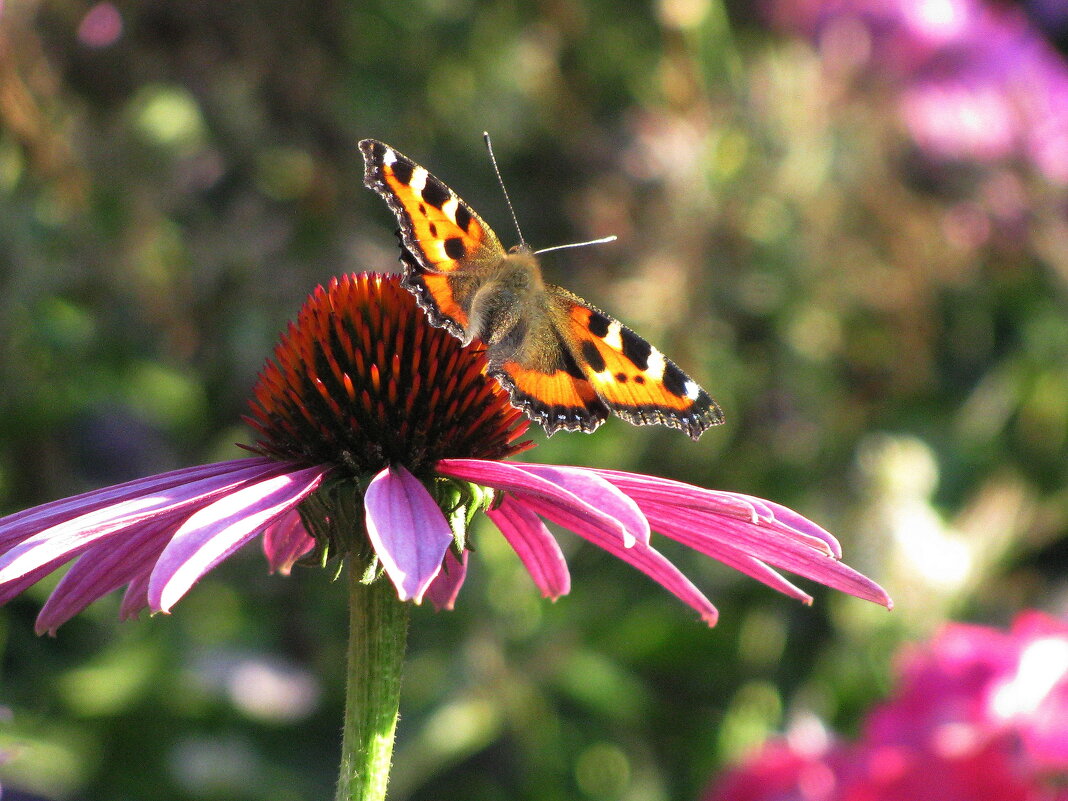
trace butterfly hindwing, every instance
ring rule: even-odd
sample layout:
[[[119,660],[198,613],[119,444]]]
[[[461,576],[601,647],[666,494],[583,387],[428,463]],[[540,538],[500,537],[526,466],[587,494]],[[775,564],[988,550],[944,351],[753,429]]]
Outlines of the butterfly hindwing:
[[[708,428],[723,422],[723,413],[715,401],[675,364],[633,331],[571,293],[558,287],[550,287],[549,291],[566,310],[570,340],[587,381],[612,412],[637,425],[658,423],[681,430],[695,440]]]
[[[582,375],[581,369],[576,366],[572,369],[564,368],[549,372],[513,361],[505,361],[490,369],[490,373],[509,391],[512,404],[542,426],[550,436],[559,429],[591,432],[608,418],[609,410],[588,381]]]
[[[401,281],[402,286],[414,295],[419,306],[423,309],[432,325],[442,328],[463,341],[467,339],[466,333],[469,323],[467,306],[471,297],[466,287],[468,282],[459,279],[462,274],[435,273],[424,269],[414,255],[404,244],[401,239],[401,261],[405,268]],[[454,292],[454,285],[459,285]]]

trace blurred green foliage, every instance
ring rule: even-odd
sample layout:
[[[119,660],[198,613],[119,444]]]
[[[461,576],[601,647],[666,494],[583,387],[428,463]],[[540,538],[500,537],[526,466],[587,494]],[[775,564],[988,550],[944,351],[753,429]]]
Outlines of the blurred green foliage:
[[[414,614],[392,799],[691,800],[723,762],[797,716],[812,713],[846,727],[885,687],[888,653],[952,615],[1003,622],[1024,605],[1064,610],[1068,522],[1068,239],[1066,193],[1013,165],[931,165],[905,141],[884,88],[829,69],[808,45],[767,31],[747,7],[706,0],[619,4],[610,0],[353,2],[155,0],[115,2],[121,30],[86,33],[86,15],[106,4],[7,0],[0,12],[0,513],[165,469],[239,456],[245,398],[276,336],[313,286],[340,272],[399,269],[391,215],[363,185],[357,139],[378,136],[429,167],[487,217],[506,242],[514,238],[479,133],[489,130],[527,239],[540,247],[617,233],[618,244],[547,256],[546,274],[622,318],[671,355],[721,402],[729,421],[694,445],[677,433],[610,422],[593,436],[560,434],[534,451],[534,459],[644,471],[775,499],[814,517],[842,539],[847,561],[881,581],[899,603],[893,615],[822,591],[810,610],[681,549],[665,548],[722,609],[721,624],[709,632],[665,592],[602,553],[566,540],[575,589],[555,605],[542,601],[514,555],[488,525],[476,531],[478,551],[456,612]],[[7,710],[0,746],[14,757],[0,772],[11,798],[18,786],[50,798],[283,801],[330,797],[336,769],[346,623],[343,587],[317,571],[271,578],[252,547],[205,579],[169,616],[118,625],[116,597],[97,603],[50,639],[32,635],[33,620],[55,577],[0,609],[0,702]]]

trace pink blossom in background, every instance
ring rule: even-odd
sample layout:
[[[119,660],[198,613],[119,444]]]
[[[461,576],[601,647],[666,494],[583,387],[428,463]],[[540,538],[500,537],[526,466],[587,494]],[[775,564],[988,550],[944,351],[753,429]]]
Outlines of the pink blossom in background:
[[[112,45],[120,38],[123,28],[122,17],[116,6],[109,2],[101,2],[94,5],[87,11],[78,27],[77,36],[82,43],[93,48],[102,48]]]
[[[866,39],[862,51],[869,53],[867,71],[898,93],[898,113],[907,132],[921,151],[934,160],[991,162],[1020,157],[1052,181],[1068,183],[1068,65],[1018,7],[981,0],[769,0],[765,4],[770,19],[780,27],[803,34],[815,42],[827,60],[841,57],[840,37]]]
[[[866,738],[879,742],[902,742],[937,736],[941,726],[965,728],[984,738],[1008,737],[1021,752],[1021,758],[1035,770],[1068,773],[1068,624],[1037,612],[1021,613],[1008,632],[987,627],[956,624],[947,626],[930,643],[905,650],[902,656],[900,689],[896,697],[869,716]]]
[[[704,801],[1008,801],[1067,801],[1068,791],[1068,623],[1034,611],[1019,615],[1009,631],[974,625],[950,624],[927,642],[906,647],[900,653],[898,689],[892,697],[869,713],[858,741],[852,744],[830,738],[789,736],[770,741],[740,765],[726,772],[706,794]]]
[[[929,155],[941,160],[964,159],[990,161],[1009,157],[1019,147],[1016,110],[1006,96],[996,88],[989,85],[936,80],[919,81],[903,90],[900,99],[902,115],[915,143]]]
[[[739,766],[725,773],[705,797],[703,801],[828,801],[839,797],[841,764],[846,748],[836,743],[828,743],[824,740],[814,744],[791,737],[771,739],[757,752]]]

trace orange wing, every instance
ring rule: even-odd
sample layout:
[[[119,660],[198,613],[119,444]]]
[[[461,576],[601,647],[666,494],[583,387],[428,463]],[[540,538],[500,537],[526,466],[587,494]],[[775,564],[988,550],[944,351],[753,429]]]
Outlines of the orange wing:
[[[613,413],[634,424],[661,424],[682,430],[696,441],[706,429],[723,422],[723,413],[715,401],[675,364],[633,331],[571,293],[553,286],[550,291],[567,310],[571,341],[580,364],[590,385]]]
[[[469,273],[481,272],[500,263],[506,252],[491,228],[448,187],[425,169],[391,147],[377,140],[366,139],[358,143],[365,161],[364,184],[383,197],[398,219],[405,268],[404,285],[415,295],[433,323],[463,339],[475,276]]]
[[[549,437],[559,429],[591,432],[607,419],[609,410],[585,377],[582,370],[569,354],[563,351],[560,366],[551,373],[533,369],[511,360],[492,366],[489,372],[509,391],[511,403],[544,428]]]

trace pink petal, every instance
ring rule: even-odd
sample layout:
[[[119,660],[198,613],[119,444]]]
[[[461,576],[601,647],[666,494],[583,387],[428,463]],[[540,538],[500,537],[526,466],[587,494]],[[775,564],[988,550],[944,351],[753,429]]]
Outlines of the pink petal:
[[[772,511],[759,500],[733,493],[707,489],[676,481],[655,476],[598,468],[596,472],[641,505],[645,503],[675,507],[684,506],[718,512],[727,515],[756,522],[761,516],[771,517]]]
[[[54,634],[57,628],[99,598],[127,583],[135,576],[148,573],[170,538],[181,523],[185,512],[170,515],[172,523],[161,526],[154,520],[129,529],[115,542],[111,540],[94,545],[84,552],[57,585],[40,611],[35,626],[37,634],[48,632]]]
[[[294,564],[302,557],[315,548],[316,542],[306,531],[298,511],[295,508],[268,526],[263,533],[263,549],[269,564],[271,573],[279,572],[283,575],[289,575]]]
[[[572,530],[586,539],[643,572],[688,605],[695,609],[709,626],[715,625],[718,615],[716,608],[676,567],[661,554],[650,546],[638,544],[630,548],[623,547],[615,537],[605,535],[598,527],[588,525],[586,521],[573,516],[569,519],[567,514],[536,496],[526,496],[516,501],[530,510]]]
[[[656,514],[661,519],[688,510],[710,517],[718,516],[761,525],[763,531],[772,530],[798,542],[807,548],[814,548],[832,556],[840,556],[841,550],[837,540],[826,531],[786,507],[751,496],[706,489],[676,481],[650,476],[613,471],[597,470],[602,476],[634,499],[645,514],[651,518]]]
[[[715,542],[709,541],[699,551],[773,589],[810,606],[814,599],[771,567],[758,559],[740,552],[736,549],[727,547]]]
[[[141,609],[148,607],[148,586],[151,574],[149,570],[133,578],[127,587],[120,609],[119,617],[121,621],[136,619]]]
[[[840,544],[836,538],[817,524],[789,508],[780,504],[771,501],[763,500],[762,503],[770,507],[775,520],[794,530],[824,541],[831,550],[831,555],[836,559],[841,559],[843,554]],[[746,495],[738,496],[752,501],[761,500]]]
[[[638,543],[650,544],[650,524],[635,501],[593,470],[566,466],[520,463],[514,463],[517,467],[564,488],[619,521]]]
[[[627,547],[633,546],[642,532],[630,532],[625,525],[608,511],[598,508],[598,502],[605,501],[610,508],[606,492],[601,491],[588,500],[577,495],[564,486],[558,485],[512,463],[472,459],[450,459],[440,461],[436,468],[440,474],[474,482],[481,485],[512,492],[518,497],[536,497],[557,508],[569,517],[585,519],[585,528],[594,527],[608,535],[616,537]]]
[[[259,481],[232,492],[193,514],[178,530],[159,558],[150,578],[148,597],[153,610],[166,612],[206,573],[276,519],[298,504],[316,489],[330,467],[319,465]]]
[[[451,547],[446,552],[443,567],[427,588],[426,595],[437,611],[452,610],[456,599],[465,579],[469,552],[464,549],[461,560],[457,560]]]
[[[278,462],[263,458],[246,458],[182,469],[92,491],[33,507],[0,519],[0,553],[6,551],[12,543],[22,540],[31,533],[52,527],[58,523],[131,499],[164,492],[169,489],[228,474],[243,474],[260,469],[272,469],[279,466]]]
[[[746,523],[733,519],[686,509],[670,513],[651,513],[658,531],[689,546],[699,550],[704,541],[713,540],[774,565],[796,572],[795,567],[835,560],[820,540],[817,548],[809,538],[800,541],[768,525]]]
[[[543,595],[554,600],[570,591],[570,576],[564,556],[556,540],[537,515],[509,496],[505,496],[498,508],[486,510],[488,515],[517,554]]]
[[[421,482],[401,465],[386,468],[372,479],[364,498],[368,534],[376,553],[397,589],[399,600],[421,603],[423,595],[440,570],[445,553],[453,541],[453,533],[442,512]]]
[[[831,587],[890,608],[893,604],[884,590],[876,583],[821,551],[806,550],[797,543],[785,538],[775,538],[777,533],[762,527],[722,518],[718,519],[688,510],[682,510],[671,517],[652,515],[655,528],[665,535],[699,551],[715,556],[709,549],[710,542],[734,549],[736,553],[745,553],[763,561]]]
[[[73,555],[68,553],[58,557],[1,586],[0,587],[0,604],[3,604],[20,594],[26,589],[58,568],[63,564],[71,559]]]
[[[29,536],[0,556],[0,586],[57,559],[70,558],[88,545],[145,521],[159,520],[163,526],[169,522],[171,514],[181,509],[194,509],[217,497],[249,482],[293,468],[282,463],[259,460],[241,460],[246,464],[240,469],[235,469],[206,478],[125,499],[64,521]]]

